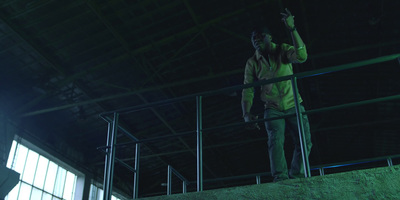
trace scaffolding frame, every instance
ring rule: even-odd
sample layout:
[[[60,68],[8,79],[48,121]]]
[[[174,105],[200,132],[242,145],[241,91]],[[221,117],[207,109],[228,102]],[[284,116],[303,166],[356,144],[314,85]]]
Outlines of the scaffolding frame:
[[[171,195],[172,193],[172,174],[173,174],[179,178],[182,182],[182,193],[186,193],[187,191],[187,186],[189,183],[189,181],[175,169],[170,165],[168,165],[167,176],[167,195]]]

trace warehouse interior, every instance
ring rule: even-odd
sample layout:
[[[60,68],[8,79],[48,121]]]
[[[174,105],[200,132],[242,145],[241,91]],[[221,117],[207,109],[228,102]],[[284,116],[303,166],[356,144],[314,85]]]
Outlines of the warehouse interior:
[[[63,1],[47,0],[11,0],[0,2],[0,104],[2,143],[2,166],[6,162],[12,139],[21,138],[45,150],[62,161],[83,172],[101,187],[103,181],[105,162],[104,148],[107,144],[108,123],[102,118],[102,114],[185,97],[194,97],[124,113],[119,116],[119,125],[141,141],[140,156],[139,197],[165,195],[168,164],[190,181],[187,191],[196,191],[197,168],[196,133],[196,95],[242,85],[245,61],[255,53],[249,38],[253,26],[265,25],[271,29],[274,43],[291,43],[290,35],[282,22],[280,13],[287,7],[294,16],[297,29],[307,47],[308,59],[305,63],[294,65],[295,74],[365,61],[362,67],[298,79],[299,90],[307,110],[319,109],[352,103],[356,106],[309,114],[313,146],[309,159],[310,167],[399,155],[400,101],[396,98],[375,103],[361,104],[356,103],[375,99],[398,96],[400,91],[399,75],[400,71],[400,23],[398,23],[400,2],[393,0],[335,1],[242,0],[200,1],[178,0],[165,1],[149,0],[142,1],[112,0]],[[204,190],[254,184],[254,178],[231,179],[227,178],[269,172],[267,135],[261,122],[261,130],[247,130],[244,124],[203,131],[203,159],[204,181]],[[241,106],[241,88],[216,92],[202,98],[202,123],[204,129],[243,122]],[[133,172],[116,162],[114,167],[113,188],[128,199],[133,195]],[[135,162],[135,142],[120,130],[117,135],[116,157],[131,167]],[[387,165],[373,162],[365,166],[354,165],[343,168],[331,168],[330,173]],[[263,114],[263,103],[256,98],[252,111],[261,118]],[[181,183],[174,178],[172,193],[181,193]],[[394,59],[373,63],[369,60],[394,55]],[[286,142],[287,158],[291,157],[292,146],[289,138]],[[15,127],[12,132],[4,127],[5,121]],[[270,176],[263,176],[260,182],[272,182]],[[318,175],[318,171],[312,171],[312,175]]]

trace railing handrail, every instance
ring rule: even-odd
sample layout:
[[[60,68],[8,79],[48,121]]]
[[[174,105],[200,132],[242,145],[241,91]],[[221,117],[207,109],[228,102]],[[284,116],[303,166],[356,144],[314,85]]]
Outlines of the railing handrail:
[[[375,103],[379,102],[395,100],[400,99],[400,95],[393,95],[391,96],[383,97],[354,102],[327,107],[308,110],[301,113],[307,115],[322,112],[358,106]],[[144,139],[140,139],[142,140],[137,139],[131,142],[127,142],[115,145],[118,146],[123,146],[131,144],[150,142],[171,138],[187,136],[192,135],[197,132],[194,130],[190,130],[185,132],[177,133],[172,135],[168,135],[150,138]],[[295,113],[290,115],[285,115],[278,117],[270,118],[266,119],[262,118],[249,122],[238,122],[217,126],[201,129],[204,131],[208,131],[226,128],[229,127],[242,126],[246,124],[250,124],[255,123],[275,120],[278,119],[287,118],[295,116]],[[127,134],[129,133],[125,129],[121,129]],[[106,148],[106,146],[98,147],[99,148]]]
[[[313,169],[314,170],[322,168],[333,168],[342,167],[344,166],[355,165],[370,162],[375,162],[385,160],[389,158],[400,158],[400,154],[396,154],[396,155],[383,156],[379,157],[369,158],[365,159],[355,160],[350,161],[333,163],[320,165],[313,166],[312,170]]]
[[[179,97],[138,105],[106,112],[101,113],[100,116],[111,114],[116,112],[122,114],[124,114],[145,109],[152,107],[164,105],[187,100],[199,96],[210,96],[218,94],[225,92],[233,91],[263,85],[282,81],[289,80],[294,77],[301,78],[309,77],[324,74],[345,70],[352,69],[364,66],[388,61],[397,59],[400,57],[400,53],[397,54],[394,54],[370,59],[361,61],[354,62],[346,64],[314,70],[304,72],[296,73],[295,74],[271,79],[258,81],[253,83],[247,84],[238,85],[214,90],[196,93]]]
[[[186,183],[189,183],[189,181],[182,175],[174,168],[170,165],[167,165],[171,167],[172,168],[170,168],[172,173],[176,175],[180,180]]]
[[[333,163],[321,165],[312,166],[310,170],[317,170],[323,168],[325,169],[330,168],[335,168],[353,165],[363,164],[363,163],[380,161],[391,158],[400,158],[400,154],[395,154],[397,155],[384,156],[371,158],[369,159],[356,160],[343,162]],[[213,179],[205,179],[204,182],[213,182],[229,180],[242,179],[246,178],[250,178],[258,176],[266,176],[271,174],[268,172],[263,172],[261,173],[255,173],[242,175],[226,177],[222,177]],[[189,181],[190,184],[195,183],[197,182],[195,181]]]
[[[172,193],[172,174],[175,174],[182,182],[182,187],[183,185],[182,192],[185,193],[186,193],[186,187],[189,183],[189,181],[182,175],[170,165],[168,165],[167,183],[167,195],[173,194]]]

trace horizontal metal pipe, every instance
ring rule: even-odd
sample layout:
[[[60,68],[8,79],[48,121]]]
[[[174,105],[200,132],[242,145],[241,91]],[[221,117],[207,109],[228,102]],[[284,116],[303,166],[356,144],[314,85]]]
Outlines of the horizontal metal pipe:
[[[378,63],[394,60],[400,57],[400,53],[398,54],[394,54],[370,59],[331,67],[315,70],[299,73],[294,74],[289,76],[285,76],[267,80],[258,81],[250,84],[240,85],[209,91],[197,93],[171,99],[164,100],[156,102],[134,106],[122,109],[118,109],[118,110],[101,113],[100,115],[107,115],[116,112],[123,114],[132,112],[144,109],[151,107],[169,104],[182,101],[186,101],[194,98],[198,96],[210,96],[218,94],[225,92],[234,91],[246,88],[254,87],[263,85],[282,81],[289,80],[293,77],[302,78],[320,75],[321,74],[325,74],[355,68]]]
[[[396,100],[400,99],[400,95],[394,95],[392,96],[384,97],[373,99],[356,102],[349,103],[340,105],[322,108],[310,110],[303,112],[302,113],[302,114],[307,115],[334,110],[342,109],[350,107],[360,106],[375,103],[387,101]],[[209,131],[213,130],[226,128],[230,127],[241,126],[247,124],[257,123],[262,122],[269,121],[286,118],[293,117],[296,115],[294,114],[290,115],[285,115],[280,117],[276,117],[267,119],[260,119],[249,122],[242,122],[234,123],[218,126],[208,128],[204,128],[203,131]]]
[[[400,158],[400,154],[395,154],[397,155],[393,155],[378,157],[366,159],[357,160],[344,162],[332,163],[324,165],[320,165],[314,166],[313,165],[312,170],[317,170],[320,168],[334,168],[338,167],[354,165],[366,163],[373,162],[382,161],[386,161],[388,157],[389,158]]]
[[[344,166],[355,165],[369,162],[382,161],[387,159],[388,158],[400,158],[400,153],[396,155],[386,156],[360,160],[346,162],[334,163],[323,165],[312,166],[310,170],[319,170],[323,169],[339,167]],[[265,172],[267,173],[260,173],[244,175],[235,176],[211,179],[205,179],[204,182],[213,182],[229,180],[242,179],[246,178],[250,178],[258,176],[270,176],[270,172]],[[190,183],[195,183],[195,181],[191,181]]]
[[[217,126],[212,127],[208,128],[204,128],[203,131],[208,131],[220,129],[223,129],[231,127],[244,126],[242,125],[257,123],[262,122],[275,120],[280,119],[292,117],[293,117],[297,116],[294,114],[290,114],[292,115],[284,115],[279,117],[275,117],[266,119],[259,119],[249,122],[239,122],[233,123]]]
[[[371,122],[370,121],[366,122],[356,123],[346,124],[342,124],[339,126],[322,127],[316,128],[313,129],[313,133],[329,131],[341,129],[351,128],[358,127],[362,127],[378,125],[390,123],[396,123],[400,122],[400,118],[390,118],[392,119],[376,120],[375,120]]]
[[[356,102],[355,102],[344,104],[334,106],[315,109],[303,112],[305,114],[312,114],[320,112],[324,112],[334,110],[341,109],[345,108],[358,106],[375,103],[387,101],[396,100],[400,99],[400,95],[392,95],[394,96],[383,97],[367,100]]]
[[[226,177],[211,179],[207,179],[203,181],[204,183],[207,182],[214,182],[221,181],[232,180],[248,178],[253,178],[257,176],[270,176],[271,174],[270,172],[267,172],[263,173],[259,173],[244,175],[234,176],[230,177]],[[195,181],[191,181],[190,183],[196,183]]]
[[[168,135],[157,137],[146,139],[139,140],[132,142],[121,143],[116,145],[117,146],[121,146],[130,145],[138,143],[152,142],[154,141],[163,140],[165,139],[178,137],[187,136],[193,134],[193,135],[197,132],[194,130],[192,131],[188,131],[176,134],[170,135]]]
[[[307,115],[323,112],[351,107],[359,106],[369,104],[381,102],[386,101],[396,100],[400,99],[400,95],[394,95],[392,96],[384,97],[373,99],[350,103],[334,106],[316,109],[310,110],[301,113]],[[201,130],[205,131],[209,131],[227,128],[231,127],[235,127],[242,126],[246,124],[256,123],[275,120],[280,119],[286,118],[293,117],[296,115],[294,114],[290,115],[284,115],[284,116],[265,119],[260,119],[249,122],[240,122],[227,124],[208,128],[204,128]],[[172,135],[163,136],[159,137],[151,138],[140,140],[136,138],[135,142],[130,142],[121,144],[117,144],[116,146],[120,146],[124,145],[140,143],[155,141],[164,139],[184,136],[196,133],[196,130],[192,130],[194,131],[189,131]]]
[[[124,162],[121,160],[115,157],[116,158],[114,158],[116,162],[129,169],[130,171],[135,172],[137,171],[129,165]],[[108,147],[106,146],[103,147],[105,148],[101,147],[96,148],[104,153],[106,153],[106,151],[104,149]]]
[[[250,140],[232,142],[228,143],[216,144],[208,146],[204,146],[203,149],[210,149],[214,148],[241,144],[241,145],[251,143],[263,141],[266,139],[264,138],[259,138],[257,139],[248,139]],[[176,151],[159,153],[157,154],[152,154],[144,156],[141,156],[141,158],[150,158],[155,157],[168,155],[175,154],[184,153],[193,151],[197,150],[194,148],[190,148],[192,149],[184,149]],[[124,159],[120,159],[123,161],[131,161],[135,158],[126,158]],[[99,165],[104,163],[97,163],[94,165]],[[97,147],[100,148],[105,148],[105,146],[101,147]]]

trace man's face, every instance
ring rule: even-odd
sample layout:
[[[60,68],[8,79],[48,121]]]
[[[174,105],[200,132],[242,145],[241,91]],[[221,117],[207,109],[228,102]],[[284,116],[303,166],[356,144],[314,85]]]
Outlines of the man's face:
[[[271,46],[271,44],[272,38],[270,34],[257,32],[253,32],[252,35],[251,39],[253,46],[256,50],[263,51],[264,51],[268,50]]]

